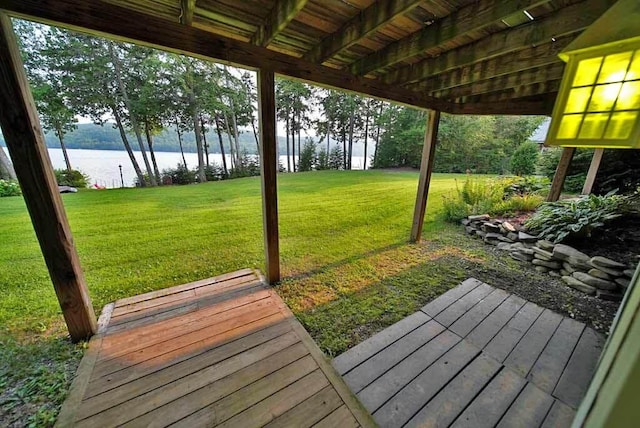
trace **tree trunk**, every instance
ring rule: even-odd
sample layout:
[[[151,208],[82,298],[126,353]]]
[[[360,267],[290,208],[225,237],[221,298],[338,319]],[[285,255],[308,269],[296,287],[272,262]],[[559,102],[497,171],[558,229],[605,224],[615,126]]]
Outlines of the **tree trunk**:
[[[376,142],[375,146],[373,162],[374,168],[376,165],[379,141],[381,128],[380,119],[382,113],[383,105],[381,102],[380,105],[378,113],[376,120],[377,120],[377,125],[375,142]]]
[[[258,132],[255,125],[255,120],[252,114],[251,120],[254,136],[256,142],[257,150],[257,154],[261,153],[260,152],[260,148],[259,137]]]
[[[237,156],[238,160],[238,165],[242,165],[241,159],[241,152],[239,142],[239,134],[237,124],[237,118],[234,106],[232,101],[231,105],[234,110],[233,113],[232,117],[233,121],[233,127],[235,146]]]
[[[198,181],[201,183],[207,182],[206,178],[204,166],[204,157],[202,136],[200,131],[199,122],[199,113],[196,104],[195,96],[192,91],[189,95],[189,99],[191,106],[193,127],[195,135],[197,149],[198,159]]]
[[[113,44],[109,42],[109,50],[112,61],[114,65],[116,80],[124,103],[130,117],[130,121],[136,137],[139,147],[149,178],[150,184],[155,187],[157,184],[151,165],[146,154],[138,122],[134,115],[130,101],[123,81],[120,62],[113,49]]]
[[[187,164],[183,148],[182,136],[180,131],[178,119],[178,117],[176,114],[175,118],[176,126],[176,130],[178,138],[179,145],[183,162],[185,168],[187,168]]]
[[[287,168],[288,172],[291,172],[291,165],[290,150],[289,141],[290,143],[289,135],[290,137],[289,130],[289,125],[290,121],[288,116],[287,115],[286,124],[286,141],[287,161]]]
[[[295,136],[295,115],[291,123],[291,131],[292,151],[292,160],[293,172],[296,172],[296,160],[295,155],[296,157]]]
[[[138,179],[138,182],[141,187],[146,187],[147,183],[136,159],[127,137],[119,112],[115,104],[111,105],[113,115],[120,134],[122,140],[126,150],[132,163],[134,170]]]
[[[226,132],[227,134],[230,146],[231,165],[232,169],[236,168],[237,166],[237,155],[234,150],[234,144],[232,138],[231,131],[229,125],[229,121],[226,112],[223,112],[224,117],[225,121]]]
[[[219,117],[217,113],[215,116],[215,122],[217,134],[218,136],[220,149],[222,157],[223,168],[225,176],[225,178],[229,176],[227,165],[225,150],[224,150],[222,134],[219,123]]]
[[[160,172],[159,171],[153,147],[153,141],[148,122],[145,120],[145,133],[149,149],[151,159],[153,166],[155,177],[158,184],[161,184]]]
[[[301,156],[301,127],[300,112],[298,112],[297,119],[298,123],[298,127],[297,131],[298,135],[298,155]]]
[[[368,139],[369,125],[370,113],[367,105],[367,110],[365,120],[365,130],[364,149],[364,153],[363,170],[366,170],[367,157],[368,143]]]
[[[57,137],[58,137],[65,162],[67,171],[71,172],[73,170],[69,159],[65,144],[64,143],[64,134],[61,128],[60,127],[56,127],[56,131],[55,132]]]
[[[331,122],[329,119],[328,123],[327,132],[327,160],[330,152],[330,136]]]
[[[13,180],[17,179],[15,171],[12,163],[2,147],[0,147],[0,178],[7,178]]]
[[[206,129],[204,121],[204,120],[201,115],[200,118],[200,122],[202,133],[203,142],[206,160],[206,166],[210,165],[209,156],[209,144],[207,143],[206,136]]]
[[[346,171],[347,167],[347,137],[345,129],[344,130],[344,126],[341,131],[341,137],[343,145],[343,167]]]

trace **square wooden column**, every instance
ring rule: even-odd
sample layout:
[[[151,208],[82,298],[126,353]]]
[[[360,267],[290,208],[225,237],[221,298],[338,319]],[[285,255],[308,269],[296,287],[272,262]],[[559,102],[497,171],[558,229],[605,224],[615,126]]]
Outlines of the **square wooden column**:
[[[17,42],[9,17],[0,11],[0,104],[0,123],[35,231],[71,337],[75,341],[86,339],[95,333],[97,323],[69,226],[45,143],[38,116],[23,66]]]
[[[263,227],[265,243],[266,277],[270,284],[280,281],[279,239],[277,193],[277,174],[279,164],[277,154],[276,125],[275,90],[275,80],[273,71],[259,70],[257,74],[258,86],[259,121],[261,143],[260,148],[260,156],[263,214]]]
[[[440,111],[434,110],[429,110],[427,124],[425,131],[425,137],[422,155],[418,189],[415,207],[410,241],[415,243],[420,241],[426,210],[430,181],[433,169],[434,159],[440,116]]]
[[[583,195],[587,195],[592,193],[592,189],[600,166],[604,151],[604,148],[598,148],[594,150],[593,155],[587,175],[585,181],[581,194]]]
[[[567,173],[576,149],[575,147],[565,147],[563,151],[553,179],[547,201],[552,202],[558,201],[560,197],[563,188]]]

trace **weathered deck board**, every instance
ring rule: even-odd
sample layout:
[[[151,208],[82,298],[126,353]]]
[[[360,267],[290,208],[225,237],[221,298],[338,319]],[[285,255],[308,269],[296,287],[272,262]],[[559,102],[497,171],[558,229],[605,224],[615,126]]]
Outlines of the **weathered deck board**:
[[[569,427],[591,378],[602,344],[603,336],[582,324],[474,279],[470,279],[423,307],[424,316],[415,313],[334,359],[346,382],[381,427],[389,427],[469,427],[522,426]]]
[[[373,421],[282,301],[253,270],[244,270],[214,278],[121,300],[110,305],[101,320],[101,330],[93,339],[58,421],[59,426],[99,427],[108,426],[244,426],[353,426],[373,426]],[[408,329],[415,328],[430,318],[423,314]],[[396,338],[401,339],[408,332],[405,328]]]

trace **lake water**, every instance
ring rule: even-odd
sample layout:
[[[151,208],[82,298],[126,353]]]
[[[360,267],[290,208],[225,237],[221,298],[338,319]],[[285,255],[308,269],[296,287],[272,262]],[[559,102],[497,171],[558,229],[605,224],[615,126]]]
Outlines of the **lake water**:
[[[126,151],[67,149],[72,167],[81,171],[89,176],[91,184],[96,184],[110,188],[121,187],[119,165],[122,165],[122,173],[125,186],[130,187],[134,185],[135,179],[135,173]],[[181,154],[177,152],[155,152],[156,160],[160,171],[167,168],[174,168],[177,164],[182,162]],[[64,158],[61,149],[49,148],[49,154],[54,168],[65,168]],[[186,162],[189,168],[195,168],[197,164],[197,153],[185,153]],[[353,169],[362,169],[364,158],[354,156],[352,161]],[[222,165],[222,154],[210,154],[210,162]],[[140,166],[144,171],[144,163],[140,152],[133,152]],[[286,167],[287,156],[280,156],[280,163]],[[226,160],[229,164],[229,155]]]

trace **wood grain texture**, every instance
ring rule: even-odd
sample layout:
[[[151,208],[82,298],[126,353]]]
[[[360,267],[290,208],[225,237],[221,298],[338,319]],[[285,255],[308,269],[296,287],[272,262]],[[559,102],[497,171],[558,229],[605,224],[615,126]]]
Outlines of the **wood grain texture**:
[[[274,73],[269,71],[261,70],[258,73],[258,93],[260,137],[261,141],[260,148],[260,158],[263,213],[263,229],[265,244],[266,275],[268,283],[272,284],[280,281],[280,264],[277,189],[277,178],[278,164],[276,130],[275,83]]]
[[[565,180],[573,157],[576,149],[575,147],[564,147],[559,162],[554,175],[549,194],[547,198],[547,202],[555,202],[560,198],[564,185]]]
[[[0,125],[22,190],[23,196],[69,332],[73,342],[90,338],[97,330],[97,322],[69,225],[47,150],[38,115],[25,72],[16,38],[13,31],[10,19],[5,13],[0,12],[0,95],[3,105],[0,111]]]
[[[259,27],[251,42],[252,43],[259,46],[268,46],[287,26],[304,7],[308,0],[276,0],[265,23]]]
[[[425,132],[419,179],[412,226],[410,241],[415,243],[420,241],[422,232],[428,197],[430,182],[433,170],[440,117],[440,112],[435,110],[429,110]]]

